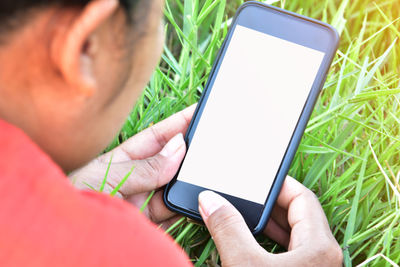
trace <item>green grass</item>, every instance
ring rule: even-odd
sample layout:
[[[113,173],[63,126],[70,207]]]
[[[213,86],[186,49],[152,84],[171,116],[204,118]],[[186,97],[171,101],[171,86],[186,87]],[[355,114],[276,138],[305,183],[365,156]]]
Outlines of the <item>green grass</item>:
[[[293,0],[276,1],[274,5],[330,23],[340,30],[342,41],[328,77],[289,173],[315,192],[321,201],[334,235],[343,249],[346,266],[356,265],[367,260],[369,265],[390,266],[389,260],[400,263],[400,230],[399,226],[400,212],[399,180],[400,174],[399,154],[400,144],[399,126],[400,122],[400,45],[398,39],[400,35],[400,5],[398,0],[378,0],[374,2],[362,0]],[[119,136],[110,147],[114,147],[134,134],[182,109],[198,100],[217,52],[227,32],[229,20],[242,1],[208,0],[168,0],[165,7],[166,35],[165,49],[161,61],[148,86],[134,108]],[[184,249],[197,267],[218,261],[218,255],[206,229],[182,220],[168,231]],[[283,250],[268,238],[259,238],[262,245],[270,252]]]

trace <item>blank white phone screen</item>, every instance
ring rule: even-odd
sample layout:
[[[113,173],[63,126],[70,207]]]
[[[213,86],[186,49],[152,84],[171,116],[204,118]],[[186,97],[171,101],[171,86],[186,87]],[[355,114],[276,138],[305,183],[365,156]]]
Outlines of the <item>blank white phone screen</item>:
[[[316,76],[324,57],[325,53],[245,27],[237,25],[212,87],[206,104],[177,179],[184,182],[213,190],[264,205],[269,192]]]

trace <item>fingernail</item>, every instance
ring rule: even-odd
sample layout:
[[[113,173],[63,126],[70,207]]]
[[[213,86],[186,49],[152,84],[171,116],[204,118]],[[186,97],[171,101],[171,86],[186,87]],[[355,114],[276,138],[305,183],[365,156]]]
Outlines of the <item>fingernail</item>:
[[[168,142],[164,147],[160,153],[162,156],[166,157],[170,157],[174,155],[184,144],[184,141],[182,133],[179,133]]]
[[[206,218],[203,219],[205,219],[212,215],[212,214],[224,205],[226,201],[224,198],[217,194],[211,191],[204,191],[199,194],[199,205],[201,210],[203,214]]]
[[[104,5],[114,7],[114,6],[118,6],[119,3],[118,0],[107,0],[102,2],[103,4]]]

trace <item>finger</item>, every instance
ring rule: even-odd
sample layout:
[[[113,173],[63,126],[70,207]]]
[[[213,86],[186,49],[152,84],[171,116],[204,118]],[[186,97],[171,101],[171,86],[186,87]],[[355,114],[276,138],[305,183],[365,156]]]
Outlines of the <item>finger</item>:
[[[159,223],[160,228],[164,230],[165,231],[166,231],[174,224],[183,217],[179,215],[175,215],[175,216]]]
[[[242,262],[246,262],[246,258],[251,261],[252,254],[259,252],[261,248],[255,240],[244,220],[240,213],[225,199],[216,193],[209,191],[205,191],[199,194],[199,211],[213,239],[220,254],[222,263],[227,266]]]
[[[264,234],[265,234],[269,237],[274,240],[279,244],[285,247],[286,248],[288,248],[290,237],[289,233],[284,230],[275,220],[271,218],[268,223],[265,229],[264,230]]]
[[[173,212],[168,209],[165,205],[163,199],[163,195],[164,191],[159,191],[154,194],[154,195],[149,203],[148,208],[148,212],[149,218],[151,218],[153,222],[160,223],[170,219],[175,216],[177,214]]]
[[[152,222],[157,223],[167,220],[175,216],[176,214],[168,209],[165,205],[163,201],[163,191],[157,191],[153,196],[143,211],[143,212]],[[125,200],[137,207],[141,208],[149,196],[148,192],[143,193],[132,195]]]
[[[129,139],[116,149],[122,149],[130,159],[144,159],[152,156],[159,152],[171,138],[180,133],[185,134],[190,122],[196,107],[196,104],[195,104],[148,128],[137,134],[133,137]]]
[[[277,204],[281,207],[287,211],[291,202],[294,198],[308,190],[306,187],[293,178],[289,176],[286,176],[286,178],[284,182],[280,193],[277,200]]]
[[[315,194],[300,183],[294,179],[288,176],[284,183],[277,202],[280,207],[288,210],[288,222],[292,230],[291,233],[291,239],[289,247],[289,250],[308,243],[312,242],[318,246],[317,242],[322,243],[328,242],[331,243],[337,243],[331,232],[324,212]]]
[[[167,143],[160,153],[152,157],[142,160],[129,161],[120,163],[114,163],[112,167],[113,168],[112,177],[110,177],[109,182],[112,188],[115,188],[134,166],[132,173],[119,190],[119,192],[126,198],[136,194],[148,192],[155,190],[165,185],[173,178],[176,173],[185,154],[186,148],[182,134],[178,134]]]
[[[317,218],[322,220],[324,223],[327,222],[324,212],[317,198],[314,193],[303,185],[293,178],[288,175],[284,183],[280,194],[278,197],[277,204],[282,208],[289,211],[288,218],[289,226],[293,228],[294,222],[295,223],[301,219],[309,220],[313,220]],[[294,203],[297,207],[299,201],[303,202],[303,201],[307,202],[307,206],[301,209],[303,210],[306,209],[309,216],[302,216],[305,214],[300,212],[296,212],[293,208]]]
[[[287,213],[289,212],[278,205],[275,205],[273,209],[271,214],[271,218],[284,230],[288,233],[290,233],[291,229],[289,224],[288,222]]]
[[[288,176],[285,181],[278,199],[277,204],[283,209],[288,210],[288,222],[291,228],[290,239],[288,248],[289,252],[273,255],[268,259],[272,266],[279,266],[283,263],[288,266],[308,266],[312,264],[314,266],[342,266],[342,252],[340,247],[331,232],[324,212],[316,196],[308,189],[294,179]]]

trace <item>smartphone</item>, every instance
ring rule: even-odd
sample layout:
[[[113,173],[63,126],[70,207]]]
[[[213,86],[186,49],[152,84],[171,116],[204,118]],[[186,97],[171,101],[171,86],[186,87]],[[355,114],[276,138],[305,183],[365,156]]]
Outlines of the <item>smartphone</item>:
[[[288,171],[320,91],[323,85],[339,43],[339,35],[333,27],[325,23],[258,2],[246,2],[238,10],[233,20],[226,38],[219,52],[196,110],[185,137],[188,149],[185,157],[175,177],[166,187],[163,200],[169,209],[193,219],[202,221],[198,209],[198,194],[205,190],[211,190],[225,197],[240,211],[253,234],[259,233],[264,229]]]

